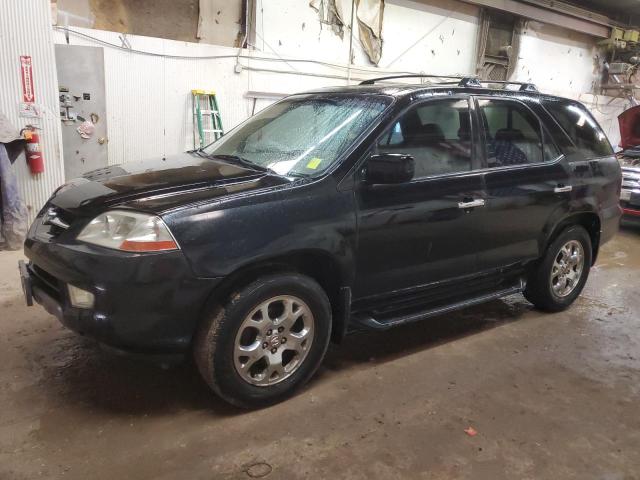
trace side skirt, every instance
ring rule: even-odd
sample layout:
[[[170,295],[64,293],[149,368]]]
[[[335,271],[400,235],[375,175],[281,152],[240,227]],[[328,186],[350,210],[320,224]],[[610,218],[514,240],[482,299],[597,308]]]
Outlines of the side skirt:
[[[393,327],[426,319],[427,318],[461,309],[513,294],[523,292],[525,285],[523,280],[519,280],[518,284],[510,287],[479,295],[458,302],[445,305],[425,307],[424,309],[409,311],[411,312],[400,311],[395,315],[386,315],[382,318],[376,318],[373,313],[365,312],[354,313],[351,318],[352,322],[357,325],[367,329],[380,330],[386,330]]]

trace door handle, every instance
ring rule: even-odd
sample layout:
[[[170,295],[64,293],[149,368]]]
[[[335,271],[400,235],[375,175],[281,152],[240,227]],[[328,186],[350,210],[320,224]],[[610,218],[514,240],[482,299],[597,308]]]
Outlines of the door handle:
[[[554,188],[554,193],[559,193],[568,192],[572,191],[572,186],[570,185],[566,186],[558,185],[558,186]]]
[[[483,199],[474,199],[474,200],[463,202],[459,202],[458,204],[458,208],[462,209],[466,209],[484,206],[485,204],[485,200]]]

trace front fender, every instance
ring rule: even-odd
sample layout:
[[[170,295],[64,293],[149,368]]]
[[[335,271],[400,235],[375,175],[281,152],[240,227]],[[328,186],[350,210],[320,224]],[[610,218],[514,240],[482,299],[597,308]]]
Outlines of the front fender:
[[[164,218],[181,247],[196,276],[204,278],[225,277],[249,265],[259,263],[269,259],[307,250],[324,252],[336,260],[349,281],[353,271],[356,228],[355,212],[352,192],[338,192],[334,185],[323,182],[312,184],[256,196],[248,196],[210,205],[196,206],[167,214]]]

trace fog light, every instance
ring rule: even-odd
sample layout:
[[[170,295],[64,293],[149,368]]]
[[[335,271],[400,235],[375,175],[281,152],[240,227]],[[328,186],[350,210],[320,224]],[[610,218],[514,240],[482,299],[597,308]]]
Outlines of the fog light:
[[[79,308],[93,308],[94,304],[94,296],[92,293],[69,284],[68,289],[70,299],[72,306]]]

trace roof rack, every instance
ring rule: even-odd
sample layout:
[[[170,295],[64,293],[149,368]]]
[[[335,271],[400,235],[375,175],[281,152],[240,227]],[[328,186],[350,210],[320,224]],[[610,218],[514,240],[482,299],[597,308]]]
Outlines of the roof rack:
[[[457,80],[454,82],[443,82],[453,84],[458,83],[458,80],[465,78],[465,77],[457,75],[438,75],[416,74],[404,74],[402,75],[395,75],[375,78],[362,81],[359,85],[372,85],[377,82],[396,79],[407,78],[424,78],[435,79],[439,78],[444,79],[452,79]]]
[[[475,77],[465,77],[460,81],[459,86],[464,87],[481,87],[485,84],[498,84],[506,86],[509,85],[519,85],[519,91],[539,92],[537,88],[534,84],[526,82],[509,81],[489,80],[481,80]]]
[[[409,74],[397,75],[374,78],[362,81],[359,85],[372,85],[377,82],[396,79],[409,78],[443,79],[448,81],[443,81],[435,83],[435,85],[456,85],[462,87],[483,87],[483,84],[500,84],[505,86],[510,85],[519,85],[519,91],[539,92],[537,88],[534,84],[525,82],[519,82],[491,80],[481,80],[476,77],[468,76],[446,75]]]

